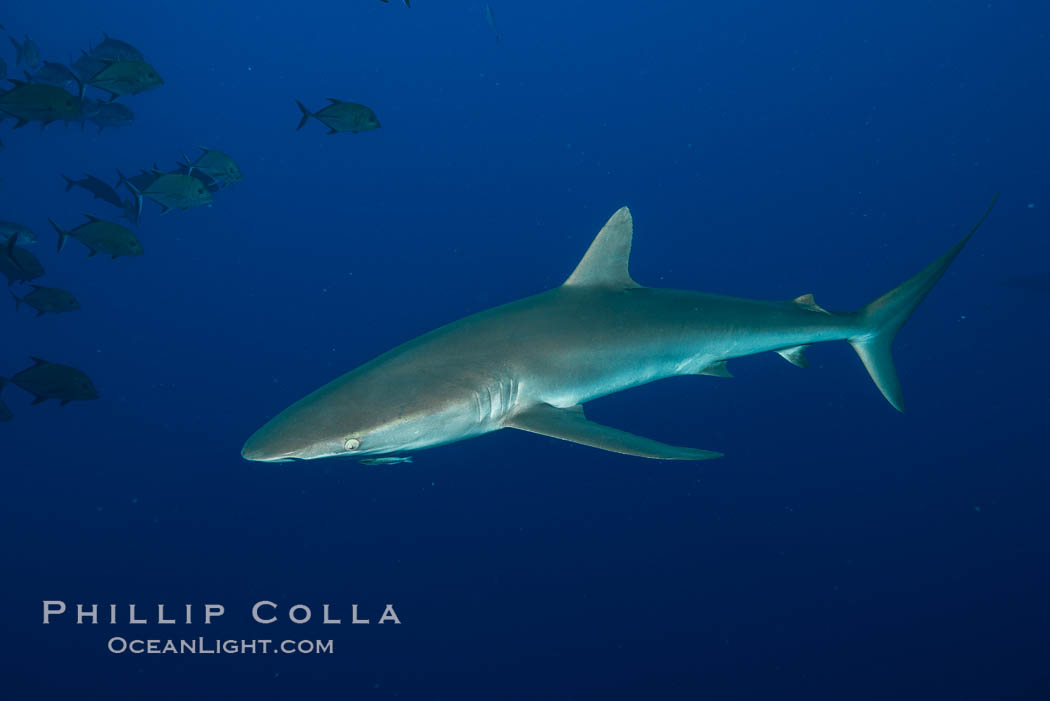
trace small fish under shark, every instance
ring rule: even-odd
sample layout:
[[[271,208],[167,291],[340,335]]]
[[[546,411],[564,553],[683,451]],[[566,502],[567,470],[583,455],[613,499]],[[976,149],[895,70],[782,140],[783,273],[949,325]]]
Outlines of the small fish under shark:
[[[796,366],[807,367],[803,351],[814,342],[846,341],[853,347],[883,397],[896,409],[903,410],[903,397],[890,351],[894,338],[988,216],[995,200],[974,227],[943,255],[909,279],[855,312],[829,311],[818,305],[810,293],[785,301],[756,300],[676,290],[647,288],[633,281],[628,269],[633,236],[633,217],[625,206],[611,216],[565,283],[554,289],[466,317],[401,345],[316,390],[274,417],[246,441],[241,455],[250,461],[279,462],[341,456],[356,457],[402,454],[511,428],[627,455],[666,460],[704,460],[721,457],[721,452],[670,445],[590,421],[581,406],[587,401],[667,377],[686,375],[729,376],[728,359],[774,351]]]
[[[412,456],[393,456],[389,457],[369,458],[358,460],[360,464],[375,466],[381,466],[406,463],[412,463],[413,461]]]

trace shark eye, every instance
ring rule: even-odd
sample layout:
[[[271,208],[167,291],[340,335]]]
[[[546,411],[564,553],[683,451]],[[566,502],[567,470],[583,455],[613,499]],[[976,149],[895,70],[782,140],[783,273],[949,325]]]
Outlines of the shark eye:
[[[357,450],[360,446],[360,440],[353,438],[347,438],[344,442],[344,446],[345,450],[350,451]]]

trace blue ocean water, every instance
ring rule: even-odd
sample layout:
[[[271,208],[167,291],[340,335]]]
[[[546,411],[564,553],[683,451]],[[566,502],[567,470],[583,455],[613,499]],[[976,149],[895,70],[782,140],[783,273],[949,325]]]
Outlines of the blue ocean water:
[[[164,87],[120,100],[135,110],[135,125],[118,130],[0,125],[0,217],[33,227],[47,284],[73,290],[83,310],[58,317],[3,311],[0,375],[10,377],[37,356],[88,372],[102,397],[61,407],[8,386],[2,394],[15,419],[0,426],[4,677],[5,698],[503,698],[932,699],[1050,698],[1048,390],[1044,362],[1049,294],[1012,277],[1050,274],[1048,172],[1050,9],[1033,2],[490,2],[499,40],[481,2],[165,3],[8,1],[0,19],[14,37],[32,36],[47,59],[64,61],[108,34],[135,44],[164,77]],[[846,343],[813,346],[807,371],[770,354],[733,361],[734,378],[671,378],[590,403],[592,419],[664,441],[726,452],[725,459],[699,464],[644,461],[509,430],[417,454],[414,463],[378,469],[338,460],[285,464],[246,463],[238,454],[245,439],[269,417],[322,384],[397,344],[459,317],[560,284],[613,210],[627,203],[636,218],[632,274],[641,284],[785,300],[810,291],[828,309],[857,309],[940,255],[974,223],[996,191],[1003,195],[984,227],[898,337],[894,351],[909,410],[900,415],[882,399]],[[70,228],[86,213],[114,218],[119,213],[59,177],[174,166],[202,145],[231,154],[246,175],[205,207],[163,215],[148,202],[136,231],[147,253],[140,259],[91,258],[75,241],[57,254],[48,218]],[[111,654],[111,637],[333,640],[332,654]],[[331,96],[374,108],[381,130],[331,136],[314,120],[297,132],[297,100],[317,109]],[[120,624],[76,625],[72,612],[42,626],[42,601],[121,606]],[[193,624],[157,624],[155,604],[195,607]],[[277,603],[280,622],[261,626],[249,614],[255,601]],[[292,605],[310,605],[315,618],[299,626],[286,619]],[[204,604],[224,604],[226,615],[203,626]],[[147,625],[127,624],[128,603],[151,617]],[[388,602],[402,623],[377,625]],[[18,77],[13,48],[3,39],[9,74]],[[323,603],[343,625],[319,623]],[[350,625],[353,603],[372,624]]]

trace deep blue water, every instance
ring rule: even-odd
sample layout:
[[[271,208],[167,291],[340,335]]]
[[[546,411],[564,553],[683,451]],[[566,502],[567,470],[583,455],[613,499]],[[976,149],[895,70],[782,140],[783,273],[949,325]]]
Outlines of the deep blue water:
[[[0,426],[4,677],[5,698],[466,698],[955,699],[1050,698],[1050,579],[1046,292],[1008,285],[1013,275],[1049,274],[1050,9],[1034,2],[490,2],[503,39],[487,25],[483,2],[218,3],[8,1],[0,20],[19,39],[28,32],[48,59],[64,60],[109,34],[137,45],[165,79],[163,88],[127,98],[137,122],[120,131],[0,124],[0,216],[34,228],[47,284],[72,289],[84,309],[61,317],[1,311],[0,375],[11,376],[38,356],[85,370],[102,393],[97,402],[30,406],[31,397],[13,386],[2,393],[15,419]],[[413,464],[374,469],[343,461],[249,464],[238,455],[246,436],[292,401],[388,348],[453,319],[560,284],[611,212],[627,203],[636,217],[632,275],[643,284],[780,300],[811,291],[826,308],[854,310],[920,269],[966,232],[997,190],[1003,196],[987,223],[901,333],[895,352],[909,410],[899,415],[882,399],[846,343],[814,346],[806,372],[771,354],[733,361],[734,380],[700,377],[665,380],[590,403],[591,418],[660,440],[726,452],[725,459],[701,464],[643,461],[510,430],[420,453]],[[79,190],[64,194],[61,176],[167,167],[200,145],[227,151],[243,168],[245,180],[218,193],[212,206],[164,215],[148,203],[137,232],[147,252],[142,259],[88,258],[76,242],[57,254],[48,218],[72,227],[84,212],[114,218],[119,212]],[[332,655],[115,655],[105,650],[109,637],[333,639]],[[75,625],[70,614],[42,626],[42,600],[198,609],[194,625]],[[372,106],[383,125],[377,132],[331,136],[315,121],[297,132],[297,99],[316,109],[331,96]],[[344,625],[253,624],[248,610],[258,600],[331,607]],[[224,603],[227,613],[210,627],[199,624],[203,603]],[[375,625],[384,604],[394,603],[402,625]],[[348,625],[353,602],[373,625]],[[1,53],[15,76],[14,53],[5,37]]]

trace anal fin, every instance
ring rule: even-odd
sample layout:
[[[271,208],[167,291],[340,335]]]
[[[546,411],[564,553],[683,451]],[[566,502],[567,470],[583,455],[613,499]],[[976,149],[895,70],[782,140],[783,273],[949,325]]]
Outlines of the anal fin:
[[[804,351],[809,344],[786,348],[776,351],[783,358],[794,365],[803,368],[808,368],[809,364],[804,355]]]
[[[723,456],[718,452],[670,445],[595,423],[588,420],[579,406],[562,409],[546,404],[541,404],[516,414],[505,422],[504,426],[576,443],[612,452],[648,458],[668,460],[690,460],[695,461],[713,459]]]

